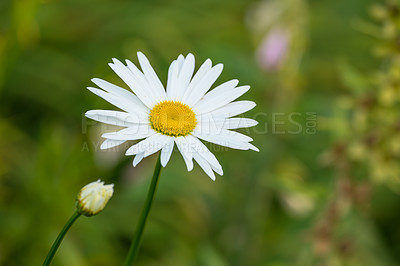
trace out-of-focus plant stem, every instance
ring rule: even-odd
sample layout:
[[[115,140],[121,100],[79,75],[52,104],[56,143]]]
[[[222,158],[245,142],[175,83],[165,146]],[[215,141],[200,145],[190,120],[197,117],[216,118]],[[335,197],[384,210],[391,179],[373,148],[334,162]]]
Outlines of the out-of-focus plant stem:
[[[56,252],[62,241],[69,229],[76,220],[80,217],[81,213],[80,213],[77,211],[76,211],[67,222],[62,229],[52,246],[43,264],[43,266],[51,265],[50,264]]]
[[[150,210],[157,190],[159,178],[161,173],[162,166],[160,160],[161,152],[156,164],[151,182],[143,209],[137,225],[135,235],[128,253],[128,255],[124,265],[127,266],[133,265],[138,254],[139,249],[142,237]]]

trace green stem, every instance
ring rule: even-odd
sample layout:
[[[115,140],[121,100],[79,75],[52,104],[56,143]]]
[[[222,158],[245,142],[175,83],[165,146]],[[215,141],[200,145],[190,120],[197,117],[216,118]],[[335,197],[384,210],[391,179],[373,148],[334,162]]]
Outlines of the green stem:
[[[124,265],[127,266],[133,265],[134,262],[138,254],[142,236],[144,231],[148,216],[155,196],[162,167],[160,161],[160,155],[159,155],[154,171],[153,175],[145,203],[143,207],[142,212],[137,225],[134,238],[129,250],[127,258]]]
[[[69,229],[72,225],[77,219],[77,218],[82,214],[77,211],[76,211],[67,222],[64,226],[61,231],[57,237],[50,250],[43,264],[43,266],[49,266],[54,256],[64,237]]]

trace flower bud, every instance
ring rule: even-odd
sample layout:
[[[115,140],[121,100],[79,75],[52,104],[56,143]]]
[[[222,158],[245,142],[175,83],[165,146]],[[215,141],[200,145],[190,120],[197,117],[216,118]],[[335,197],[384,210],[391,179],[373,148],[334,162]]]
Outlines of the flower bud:
[[[98,180],[98,181],[90,183],[82,188],[79,193],[77,197],[76,205],[78,209],[78,211],[86,216],[92,216],[97,214],[102,211],[109,200],[113,194],[113,184],[105,185],[103,181]]]

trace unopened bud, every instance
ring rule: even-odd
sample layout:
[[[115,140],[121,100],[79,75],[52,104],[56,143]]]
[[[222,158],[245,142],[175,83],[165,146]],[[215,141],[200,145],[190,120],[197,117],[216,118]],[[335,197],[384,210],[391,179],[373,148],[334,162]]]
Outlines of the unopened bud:
[[[78,209],[78,211],[86,216],[92,216],[97,214],[102,211],[113,194],[113,184],[106,185],[101,181],[100,180],[90,183],[82,188],[79,193],[77,197],[76,205]]]

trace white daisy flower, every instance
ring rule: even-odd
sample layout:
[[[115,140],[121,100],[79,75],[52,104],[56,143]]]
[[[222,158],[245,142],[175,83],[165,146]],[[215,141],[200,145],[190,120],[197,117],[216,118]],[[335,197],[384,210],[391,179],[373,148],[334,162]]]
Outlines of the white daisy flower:
[[[106,133],[101,136],[106,139],[101,146],[101,150],[117,146],[127,141],[145,139],[132,146],[126,151],[126,155],[135,155],[133,162],[134,167],[144,158],[161,150],[160,160],[163,167],[167,165],[175,144],[182,155],[189,171],[193,170],[193,158],[211,179],[215,180],[214,171],[223,176],[222,167],[214,155],[199,139],[227,147],[243,150],[253,149],[259,151],[255,146],[251,144],[252,138],[231,129],[251,127],[257,125],[257,121],[246,118],[231,118],[255,108],[255,103],[251,101],[233,101],[249,90],[250,86],[238,86],[238,79],[230,80],[210,90],[213,84],[222,72],[223,64],[212,65],[211,59],[207,59],[194,75],[195,61],[193,54],[188,54],[186,58],[182,55],[172,62],[169,68],[166,90],[143,53],[138,52],[138,57],[142,72],[131,61],[126,60],[127,66],[115,58],[109,65],[114,71],[129,87],[133,93],[106,81],[96,78],[91,80],[101,89],[89,87],[89,90],[124,111],[98,110],[92,110],[85,113],[87,117],[103,123],[126,127],[116,132]]]

